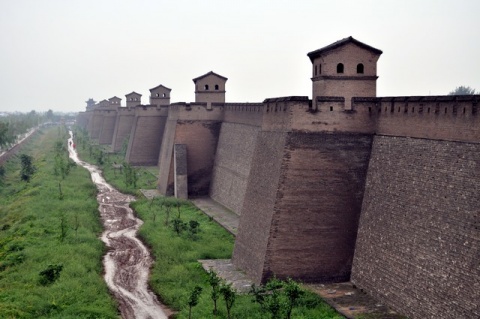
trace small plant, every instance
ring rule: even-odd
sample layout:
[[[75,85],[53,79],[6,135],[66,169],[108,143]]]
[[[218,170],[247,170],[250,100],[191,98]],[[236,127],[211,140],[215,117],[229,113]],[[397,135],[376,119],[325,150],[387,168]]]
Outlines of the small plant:
[[[55,282],[60,276],[60,274],[63,268],[63,264],[49,264],[46,269],[42,270],[39,274],[40,278],[39,277],[39,282],[42,286],[46,286],[51,284]]]
[[[191,319],[192,308],[198,304],[200,293],[201,295],[202,289],[202,288],[198,286],[195,286],[193,290],[191,291],[188,302],[189,308],[189,319]]]
[[[212,288],[211,297],[212,300],[214,305],[213,314],[213,315],[217,315],[218,312],[217,307],[217,301],[220,295],[220,286],[221,280],[217,275],[211,268],[208,272],[208,282]]]
[[[187,224],[184,222],[179,218],[174,218],[172,222],[174,231],[179,235],[186,229],[187,229]]]
[[[60,219],[60,231],[59,238],[62,243],[65,239],[67,235],[68,230],[66,221],[65,216],[64,214],[61,214]]]
[[[138,178],[136,170],[133,166],[128,163],[124,163],[124,170],[123,168],[125,184],[127,187],[132,186],[130,187],[136,188],[137,186],[137,182]]]
[[[23,153],[20,157],[21,161],[21,170],[20,174],[23,181],[29,182],[31,177],[34,173],[35,172],[35,168],[33,164],[32,163],[33,159],[31,156],[24,154]]]
[[[0,165],[0,184],[4,183],[3,182],[4,176],[5,178],[6,171],[4,167]]]
[[[58,185],[59,191],[59,199],[62,200],[63,200],[64,196],[63,192],[62,191],[61,183],[59,181]]]
[[[200,229],[200,224],[199,222],[194,220],[190,220],[188,224],[188,235],[192,240],[196,240],[198,236],[197,235]]]
[[[231,317],[231,310],[235,301],[236,297],[236,291],[233,289],[231,284],[227,284],[224,282],[222,282],[219,290],[224,299],[227,311],[227,318],[230,319]]]
[[[298,284],[290,278],[286,281],[282,281],[273,277],[265,285],[258,286],[252,285],[250,292],[254,297],[253,301],[259,303],[264,311],[268,311],[271,315],[271,318],[279,318],[284,316],[286,319],[290,319],[294,307],[297,306],[300,299],[305,293]]]

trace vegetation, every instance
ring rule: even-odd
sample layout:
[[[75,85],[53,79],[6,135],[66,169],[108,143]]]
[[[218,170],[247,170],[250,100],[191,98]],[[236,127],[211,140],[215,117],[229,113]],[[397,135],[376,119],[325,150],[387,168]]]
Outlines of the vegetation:
[[[17,137],[28,132],[32,128],[37,126],[49,120],[47,116],[49,114],[39,114],[34,111],[30,111],[32,112],[26,114],[20,113],[9,114],[9,115],[0,117],[0,150],[8,147],[17,141]]]
[[[449,93],[449,95],[473,95],[476,93],[475,89],[472,88],[468,86],[459,86]]]
[[[57,141],[63,141],[62,146],[66,144],[67,137],[65,128],[43,128],[32,141],[22,146],[21,153],[26,156],[15,156],[3,165],[0,187],[0,318],[118,318],[117,304],[109,293],[102,276],[103,269],[101,260],[105,247],[98,237],[102,230],[96,203],[96,190],[87,171],[73,166],[67,175],[54,175],[58,146]],[[29,176],[29,183],[22,182],[20,177],[22,170]],[[60,181],[63,200],[58,197]],[[34,173],[24,167],[35,167]]]

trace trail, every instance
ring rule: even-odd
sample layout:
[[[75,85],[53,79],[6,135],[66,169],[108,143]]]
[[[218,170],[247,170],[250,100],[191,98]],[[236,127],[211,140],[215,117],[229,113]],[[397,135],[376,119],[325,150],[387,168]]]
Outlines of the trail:
[[[134,201],[134,197],[120,193],[107,183],[102,176],[100,170],[95,166],[80,160],[75,149],[69,144],[73,143],[71,131],[68,143],[69,155],[77,164],[86,168],[91,174],[92,181],[96,184],[98,191],[97,199],[99,204],[99,210],[104,227],[104,231],[101,237],[102,241],[107,245],[108,251],[105,255],[103,261],[105,272],[105,280],[111,292],[117,298],[122,318],[127,319],[133,318],[144,319],[168,319],[167,314],[155,295],[147,288],[147,282],[152,261],[148,250],[136,236],[138,229],[144,223],[139,219],[135,217],[129,203]]]

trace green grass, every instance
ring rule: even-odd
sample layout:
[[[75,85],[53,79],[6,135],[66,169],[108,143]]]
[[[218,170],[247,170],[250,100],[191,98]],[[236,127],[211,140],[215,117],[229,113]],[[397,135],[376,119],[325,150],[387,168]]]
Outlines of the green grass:
[[[20,162],[17,156],[4,165],[6,172],[0,183],[0,318],[118,318],[117,304],[109,293],[102,276],[103,269],[101,260],[105,247],[98,237],[102,230],[97,209],[96,190],[90,179],[89,173],[83,168],[73,167],[68,176],[63,180],[54,174],[54,142],[60,139],[66,142],[65,129],[55,127],[45,129],[20,151],[31,156],[36,170],[29,184],[20,180]],[[63,265],[59,279],[49,285],[40,284],[40,273],[50,265]],[[59,183],[60,183],[64,199],[60,199]]]

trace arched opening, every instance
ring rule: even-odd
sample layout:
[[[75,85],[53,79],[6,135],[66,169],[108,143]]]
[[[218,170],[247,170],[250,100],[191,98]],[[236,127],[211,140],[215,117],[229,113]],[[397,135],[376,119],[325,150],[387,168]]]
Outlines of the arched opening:
[[[209,85],[205,85],[204,88],[205,90],[209,90]]]
[[[158,93],[156,93],[156,97],[159,97],[161,95]]]
[[[338,63],[337,66],[337,73],[342,74],[344,73],[344,67],[343,63]]]
[[[166,94],[164,93],[163,92],[162,97],[166,97]]]
[[[219,90],[219,85],[217,83],[215,86],[215,90]]]
[[[357,66],[357,74],[363,74],[364,72],[364,65],[361,63],[360,62]]]

